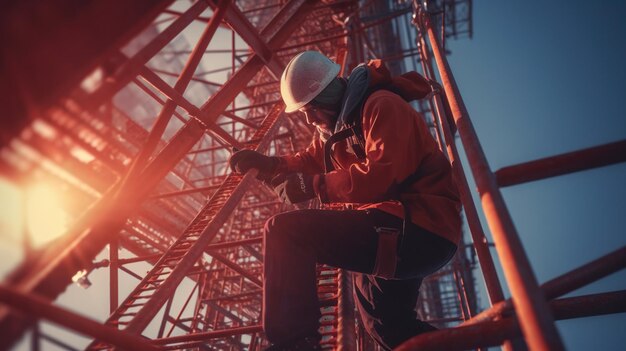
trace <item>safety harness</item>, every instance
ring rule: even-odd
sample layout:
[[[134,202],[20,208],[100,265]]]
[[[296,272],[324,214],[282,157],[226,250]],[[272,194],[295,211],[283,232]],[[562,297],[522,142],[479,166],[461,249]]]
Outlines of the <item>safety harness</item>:
[[[363,64],[356,67],[350,74],[341,106],[342,106],[337,120],[334,133],[326,140],[324,147],[324,164],[326,173],[335,170],[332,157],[333,146],[339,142],[348,139],[348,146],[358,159],[363,161],[366,157],[365,148],[365,137],[362,130],[362,115],[365,102],[370,95],[379,90],[389,90],[394,92],[392,88],[385,86],[379,86],[369,87],[370,79],[369,69]],[[389,199],[398,201],[402,204],[404,211],[404,217],[401,230],[396,228],[374,227],[378,233],[379,240],[376,261],[373,273],[374,275],[389,279],[395,278],[395,273],[398,261],[401,259],[400,254],[404,237],[410,221],[410,212],[408,204],[401,199],[400,195],[410,188],[412,184],[422,177],[424,170],[418,169],[395,187]],[[395,255],[389,255],[389,252],[395,252]]]

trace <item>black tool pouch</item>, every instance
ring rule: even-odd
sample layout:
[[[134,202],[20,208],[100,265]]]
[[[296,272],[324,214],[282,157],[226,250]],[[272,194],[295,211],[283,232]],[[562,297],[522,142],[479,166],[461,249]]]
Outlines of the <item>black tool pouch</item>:
[[[375,227],[375,229],[378,234],[378,245],[374,269],[372,273],[373,275],[387,279],[391,279],[395,278],[396,270],[398,262],[398,257],[397,253],[398,247],[398,242],[400,235],[400,230],[396,228],[382,227]]]

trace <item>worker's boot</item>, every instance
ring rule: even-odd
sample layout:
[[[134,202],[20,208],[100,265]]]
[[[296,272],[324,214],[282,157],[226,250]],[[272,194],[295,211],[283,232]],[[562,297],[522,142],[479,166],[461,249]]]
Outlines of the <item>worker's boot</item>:
[[[306,337],[304,338],[297,339],[287,343],[281,344],[276,344],[268,347],[264,351],[314,351],[323,350],[319,344],[319,338],[313,337]]]

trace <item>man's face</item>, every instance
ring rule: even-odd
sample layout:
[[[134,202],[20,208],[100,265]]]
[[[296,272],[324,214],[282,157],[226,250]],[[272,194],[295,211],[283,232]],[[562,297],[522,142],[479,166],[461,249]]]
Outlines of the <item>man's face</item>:
[[[304,113],[306,118],[306,122],[313,125],[322,130],[328,133],[332,134],[336,121],[337,116],[337,112],[327,109],[308,104],[300,109],[300,112]]]

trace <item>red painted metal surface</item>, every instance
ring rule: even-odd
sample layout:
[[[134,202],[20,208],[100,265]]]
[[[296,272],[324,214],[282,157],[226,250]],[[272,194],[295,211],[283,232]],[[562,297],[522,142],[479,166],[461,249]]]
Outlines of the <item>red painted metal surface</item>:
[[[491,304],[504,300],[502,289],[489,248],[487,238],[482,228],[476,207],[472,198],[469,186],[460,159],[456,145],[453,130],[456,130],[456,126],[451,126],[452,118],[449,106],[443,105],[447,102],[438,94],[433,97],[434,109],[430,108],[436,112],[437,117],[435,121],[440,126],[446,145],[448,156],[456,176],[467,221],[484,278],[487,291]],[[422,36],[417,43],[420,50],[420,55],[423,68],[429,78],[434,80],[434,70],[432,66],[432,59],[424,37]]]
[[[626,140],[616,142],[545,158],[503,168],[495,172],[499,187],[504,187],[547,178],[595,168],[609,165],[621,162],[626,162]]]
[[[515,318],[505,318],[500,320],[482,322],[477,324],[427,333],[416,337],[404,343],[394,350],[399,351],[418,350],[441,351],[466,350],[486,346],[499,346],[505,341],[521,335],[520,327]],[[556,319],[560,320],[626,312],[626,291],[619,291],[581,296],[556,300],[550,303],[550,307]]]
[[[539,350],[564,350],[563,345],[546,302],[540,291],[539,287],[514,225],[495,180],[495,176],[491,171],[458,89],[446,59],[440,48],[436,34],[433,28],[428,15],[422,10],[417,13],[419,23],[428,35],[445,91],[470,164],[489,226],[496,242],[498,254],[510,289],[512,293],[524,335],[530,347]]]
[[[1,5],[0,16],[0,35],[3,39],[3,62],[0,68],[3,78],[0,82],[0,91],[3,95],[17,98],[3,99],[2,108],[2,116],[13,116],[3,120],[3,128],[0,128],[0,145],[4,145],[32,119],[34,110],[44,111],[58,99],[66,94],[100,63],[102,57],[143,30],[172,1],[134,1],[111,6],[109,1],[104,0],[85,3],[66,0],[55,0],[44,3],[28,1],[6,1]],[[110,17],[116,18],[116,26],[110,26]]]
[[[423,75],[433,78],[432,50],[447,87],[446,95],[436,95],[431,103],[418,102],[418,109],[433,122],[441,145],[445,145],[458,179],[466,179],[454,141],[457,126],[464,143],[468,137],[467,113],[458,114],[462,101],[447,81],[449,72],[433,37],[472,36],[471,1],[432,2],[435,27],[445,29],[445,34],[410,27],[412,8],[410,2],[294,1],[237,1],[155,2],[131,4],[127,18],[136,18],[95,39],[92,46],[105,45],[87,56],[78,55],[76,68],[50,66],[50,78],[62,70],[69,74],[65,82],[49,81],[54,90],[47,101],[38,99],[37,80],[2,88],[5,97],[17,90],[22,115],[29,115],[16,126],[2,124],[2,140],[12,142],[0,151],[0,171],[18,181],[40,176],[71,194],[76,219],[66,235],[20,264],[4,282],[15,293],[12,300],[3,295],[0,305],[0,349],[7,349],[32,325],[33,319],[24,319],[16,310],[27,311],[35,318],[55,320],[50,311],[71,317],[63,326],[96,338],[90,348],[105,348],[109,345],[134,349],[151,346],[146,339],[165,349],[196,348],[202,349],[259,350],[267,345],[260,328],[262,285],[262,228],[267,217],[289,208],[250,175],[231,176],[227,164],[231,146],[264,149],[270,154],[287,154],[305,148],[314,133],[298,115],[281,116],[278,80],[285,62],[304,49],[320,50],[342,64],[344,76],[360,61],[376,57],[386,59],[394,75],[416,68],[421,58]],[[467,182],[461,181],[461,192],[474,247],[464,244],[451,264],[424,280],[418,314],[444,330],[428,337],[447,347],[470,343],[479,346],[502,344],[521,333],[512,319],[493,323],[492,316],[511,315],[511,302],[503,301],[502,290]],[[326,349],[376,349],[353,316],[348,273],[319,266],[323,344]],[[50,306],[41,313],[25,305],[33,292],[52,300],[64,292],[76,271],[103,269],[107,261],[92,262],[108,248],[109,285],[94,281],[90,289],[108,290],[111,314],[105,324],[81,324],[73,312]],[[521,181],[514,176],[523,175],[523,181],[600,165],[621,161],[623,142],[595,149],[573,155],[532,162],[503,169],[496,174],[500,186]],[[550,299],[624,267],[614,254],[541,285]],[[620,293],[553,302],[562,317],[618,312]],[[481,269],[493,307],[480,314],[473,270]],[[63,344],[35,324],[33,345]],[[470,164],[487,173],[488,187],[496,184],[483,156],[470,153]],[[468,319],[485,331],[480,341],[465,327],[450,329]],[[490,221],[499,221],[502,213],[493,209],[494,201],[482,202]],[[514,255],[504,263],[507,271],[525,267],[525,262]],[[91,18],[78,10],[78,20],[65,26],[76,29]],[[109,5],[101,15],[107,19],[125,8]],[[532,287],[519,283],[514,296],[534,293]],[[522,314],[522,329],[542,326]],[[52,36],[69,42],[77,37],[56,35]],[[152,4],[140,17],[135,9]],[[27,79],[21,70],[11,77]],[[125,343],[140,340],[136,348]],[[493,329],[502,322],[503,332]],[[424,39],[430,36],[432,49]],[[135,337],[141,332],[147,339]]]
[[[0,286],[0,301],[11,306],[14,309],[22,313],[39,316],[63,326],[67,327],[80,332],[88,336],[94,337],[105,340],[113,345],[132,350],[138,350],[152,351],[161,349],[140,337],[123,332],[109,326],[105,326],[94,320],[89,319],[61,308],[51,305],[50,302],[38,296],[25,294],[6,287]]]
[[[614,273],[626,268],[626,246],[619,249],[604,256],[548,281],[541,285],[542,293],[549,299],[553,299],[564,295]],[[512,313],[513,309],[513,304],[511,298],[496,304],[477,315],[473,318],[463,323],[463,325],[469,325],[479,323],[486,320],[495,320]]]

